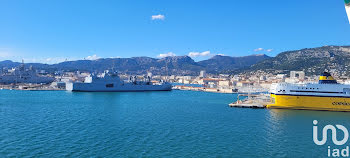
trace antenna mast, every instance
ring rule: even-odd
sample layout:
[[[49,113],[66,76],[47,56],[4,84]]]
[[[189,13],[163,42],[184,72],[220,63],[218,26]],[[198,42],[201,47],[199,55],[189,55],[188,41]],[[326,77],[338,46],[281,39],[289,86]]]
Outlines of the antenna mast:
[[[168,61],[166,61],[166,82],[168,82]]]

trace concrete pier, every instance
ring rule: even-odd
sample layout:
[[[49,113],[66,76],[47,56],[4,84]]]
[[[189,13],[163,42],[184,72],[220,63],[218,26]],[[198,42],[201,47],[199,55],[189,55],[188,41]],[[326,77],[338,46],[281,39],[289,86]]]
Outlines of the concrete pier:
[[[270,104],[270,98],[268,94],[253,94],[255,95],[247,94],[239,94],[237,97],[237,101],[233,103],[230,103],[229,106],[232,107],[249,108],[266,108],[266,105]],[[240,99],[241,96],[246,97],[248,97],[242,100],[240,100]]]
[[[220,93],[237,93],[237,90],[233,89],[223,89],[215,88],[199,87],[185,86],[181,85],[177,85],[172,88],[175,90],[180,90],[197,91],[209,92]]]
[[[229,106],[232,107],[247,108],[266,108],[266,105],[260,104],[244,104],[230,103]]]

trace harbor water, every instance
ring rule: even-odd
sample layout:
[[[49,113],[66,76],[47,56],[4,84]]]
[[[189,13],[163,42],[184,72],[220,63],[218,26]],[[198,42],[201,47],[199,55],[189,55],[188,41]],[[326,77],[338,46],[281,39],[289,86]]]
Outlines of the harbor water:
[[[328,124],[341,124],[349,128],[350,113],[340,112],[293,110],[230,108],[228,104],[235,101],[237,94],[223,94],[187,91],[151,92],[122,92],[102,93],[55,91],[30,91],[0,90],[0,157],[327,157],[327,145],[319,146],[314,143],[312,137],[313,120],[318,120],[320,126]]]

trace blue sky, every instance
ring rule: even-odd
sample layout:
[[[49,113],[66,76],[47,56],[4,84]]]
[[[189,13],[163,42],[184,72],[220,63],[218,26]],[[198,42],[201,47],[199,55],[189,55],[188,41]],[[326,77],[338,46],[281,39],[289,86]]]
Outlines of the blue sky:
[[[219,0],[215,1],[197,0],[157,1],[153,0],[135,1],[129,0],[99,1],[95,0],[87,1],[51,0],[47,1],[39,0],[0,0],[0,60],[8,59],[18,61],[23,59],[27,62],[38,62],[53,63],[66,60],[87,59],[94,59],[100,57],[124,57],[143,56],[156,57],[170,55],[190,55],[196,60],[202,60],[214,55],[219,54],[234,56],[241,56],[264,53],[273,56],[283,51],[327,45],[350,45],[350,26],[346,16],[343,0],[295,0],[289,1],[263,0]]]

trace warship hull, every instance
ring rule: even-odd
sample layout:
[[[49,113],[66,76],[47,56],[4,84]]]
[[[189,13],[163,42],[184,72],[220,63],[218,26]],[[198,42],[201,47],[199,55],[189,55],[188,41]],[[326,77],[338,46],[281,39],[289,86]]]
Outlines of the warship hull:
[[[151,85],[144,85],[124,84],[113,84],[93,83],[67,83],[66,86],[66,90],[70,91],[89,92],[134,92],[153,91],[168,91],[172,90],[172,88],[171,84]]]

